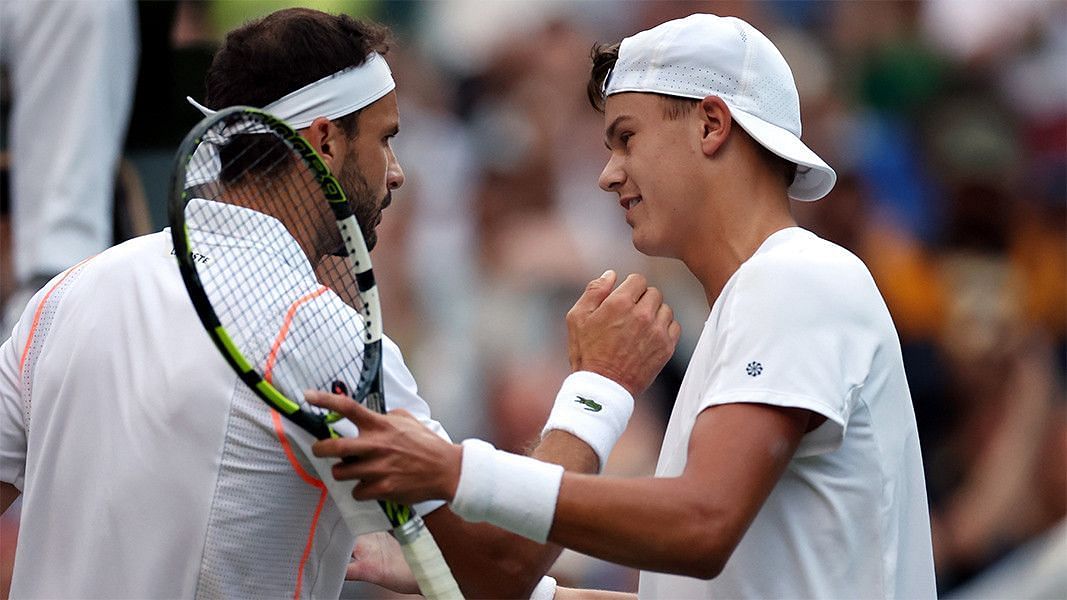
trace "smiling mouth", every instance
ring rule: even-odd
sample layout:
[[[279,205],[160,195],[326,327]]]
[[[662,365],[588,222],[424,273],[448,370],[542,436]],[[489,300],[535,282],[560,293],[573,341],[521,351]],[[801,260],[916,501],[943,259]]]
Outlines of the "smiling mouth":
[[[620,199],[620,204],[624,209],[628,211],[642,201],[642,197],[638,196]]]

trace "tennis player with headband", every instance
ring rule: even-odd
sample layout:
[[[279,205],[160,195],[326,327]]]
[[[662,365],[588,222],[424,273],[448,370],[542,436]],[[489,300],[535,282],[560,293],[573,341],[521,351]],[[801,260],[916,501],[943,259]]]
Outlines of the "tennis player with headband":
[[[22,494],[22,511],[11,591],[13,597],[338,597],[357,535],[388,528],[377,504],[352,501],[352,483],[336,483],[328,472],[334,460],[313,457],[306,436],[297,436],[239,381],[203,332],[180,279],[168,231],[118,245],[62,273],[32,299],[0,353],[0,510]],[[259,106],[290,122],[311,143],[345,188],[371,246],[391,191],[403,184],[403,173],[389,142],[400,130],[395,85],[383,55],[388,50],[387,31],[379,26],[307,9],[289,9],[231,31],[208,71],[204,112],[235,105]],[[614,273],[593,281],[572,312],[576,372],[564,387],[602,403],[604,418],[546,436],[534,454],[542,474],[565,468],[594,473],[598,467],[598,453],[580,438],[614,438],[626,424],[634,394],[645,388],[673,351],[679,330],[661,296],[639,277],[629,277],[616,288]],[[437,501],[418,505],[467,596],[516,597],[529,595],[560,550],[484,525],[467,523]],[[456,451],[422,399],[396,344],[383,340],[383,379],[388,408],[402,411]],[[255,259],[252,249],[230,245],[203,260],[225,265]],[[554,492],[540,485],[529,493],[547,500]]]
[[[617,196],[638,251],[680,259],[704,287],[711,311],[680,388],[653,478],[605,478],[548,470],[531,458],[508,455],[474,439],[462,443],[462,455],[429,475],[414,457],[423,456],[427,466],[455,453],[411,419],[375,414],[357,407],[343,410],[362,430],[359,439],[318,441],[316,454],[357,459],[334,467],[336,477],[362,479],[353,492],[357,498],[383,497],[406,502],[440,498],[467,520],[489,522],[539,541],[547,540],[590,555],[641,569],[640,598],[934,598],[935,586],[926,493],[914,415],[895,328],[867,267],[851,253],[796,226],[788,200],[816,201],[831,191],[836,173],[802,142],[799,97],[788,63],[769,39],[741,19],[696,13],[594,49],[589,98],[605,116],[605,139],[611,154],[598,183]],[[375,460],[371,447],[408,446],[403,464]],[[568,413],[554,412],[545,430],[576,423]],[[559,589],[555,598],[596,598],[598,592]],[[341,410],[342,402],[329,394],[316,394],[318,404]],[[552,494],[509,493],[533,482]],[[563,391],[559,404],[574,403]]]

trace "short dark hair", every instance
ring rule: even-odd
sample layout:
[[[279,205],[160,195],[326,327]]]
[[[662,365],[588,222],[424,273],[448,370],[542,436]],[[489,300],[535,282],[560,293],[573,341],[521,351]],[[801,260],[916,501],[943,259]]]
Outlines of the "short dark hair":
[[[392,37],[387,27],[372,22],[358,20],[346,15],[333,15],[307,8],[293,8],[278,11],[260,19],[254,20],[230,32],[215,55],[206,77],[206,106],[217,109],[237,105],[262,107],[302,87],[346,68],[362,65],[371,52],[386,54]],[[359,111],[335,121],[349,135],[355,135]]]
[[[587,85],[587,95],[592,106],[598,112],[603,113],[605,109],[605,86],[607,77],[619,58],[619,50],[621,42],[607,44],[595,43],[591,50],[592,67],[589,81]]]
[[[591,104],[596,111],[604,113],[606,100],[605,89],[606,79],[618,60],[621,42],[607,44],[594,44],[591,51],[592,66],[587,88],[587,95]],[[690,114],[700,100],[662,94],[658,94],[662,99],[663,113],[664,119],[675,120]],[[798,165],[776,155],[753,139],[759,150],[762,159],[774,170],[780,170],[787,187],[791,186],[795,180]],[[739,127],[746,136],[752,137]]]

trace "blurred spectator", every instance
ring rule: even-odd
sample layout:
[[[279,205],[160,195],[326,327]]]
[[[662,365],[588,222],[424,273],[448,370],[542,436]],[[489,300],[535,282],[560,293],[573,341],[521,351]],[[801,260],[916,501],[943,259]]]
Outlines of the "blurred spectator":
[[[138,44],[133,0],[82,2],[1,0],[0,5],[0,61],[9,72],[12,103],[9,146],[11,173],[10,182],[11,242],[16,289],[4,291],[4,310],[0,317],[5,336],[30,297],[54,275],[112,244],[111,220],[114,183],[131,105]]]

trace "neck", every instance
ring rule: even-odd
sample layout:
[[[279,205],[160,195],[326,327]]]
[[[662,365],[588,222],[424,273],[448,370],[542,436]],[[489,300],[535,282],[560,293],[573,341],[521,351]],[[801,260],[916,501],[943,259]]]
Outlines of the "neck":
[[[266,196],[253,186],[240,185],[232,187],[221,195],[220,200],[259,212],[277,219],[283,225],[299,246],[312,266],[317,265],[326,253],[315,240],[320,238],[316,226],[322,219],[318,218],[323,210],[321,206],[314,210],[310,208],[303,212],[298,213],[277,202],[274,198],[297,198],[302,196],[300,190],[293,190],[283,187],[271,190],[271,196]]]
[[[789,200],[780,181],[765,177],[736,177],[720,183],[706,196],[704,218],[698,234],[680,258],[703,286],[709,306],[713,306],[727,282],[743,263],[753,256],[756,251],[773,233],[797,225],[789,210]]]

